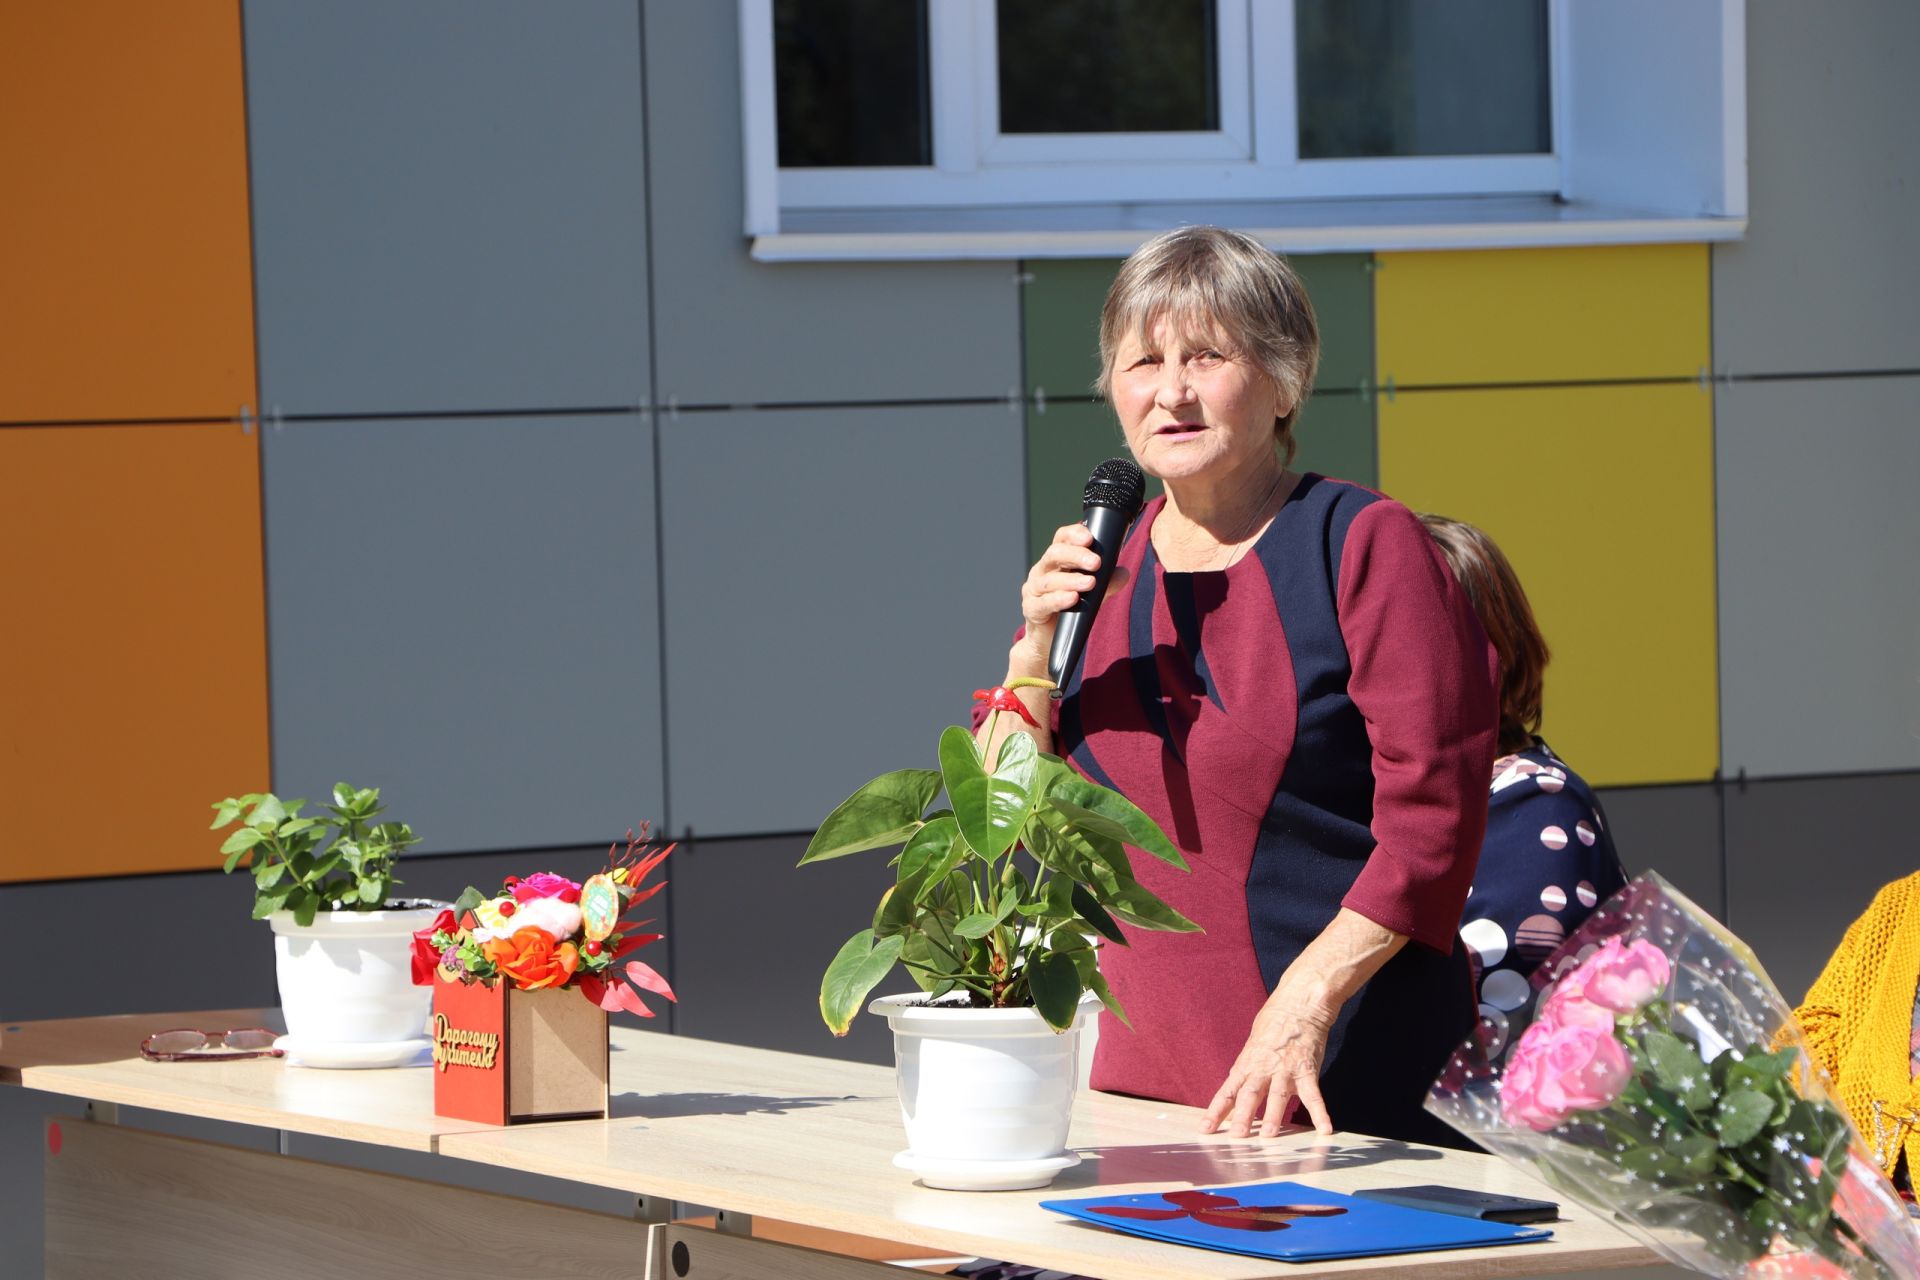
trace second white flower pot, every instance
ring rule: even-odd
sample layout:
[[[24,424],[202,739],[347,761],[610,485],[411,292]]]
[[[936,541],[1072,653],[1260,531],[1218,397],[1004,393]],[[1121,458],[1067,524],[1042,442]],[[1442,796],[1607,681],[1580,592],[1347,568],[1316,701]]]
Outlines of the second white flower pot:
[[[1057,1033],[1032,1009],[976,1009],[949,1002],[929,1003],[923,993],[883,997],[870,1002],[869,1011],[887,1017],[894,1034],[897,1083],[909,1147],[895,1162],[917,1173],[927,1186],[967,1190],[1022,1189],[1047,1185],[1060,1170],[1079,1162],[1066,1148],[1074,1097],[1079,1080],[1080,1030],[1094,1004],[1091,997],[1080,1006],[1073,1029]]]
[[[411,935],[434,921],[438,909],[427,905],[418,909],[320,912],[309,926],[298,925],[291,912],[278,912],[268,917],[275,936],[276,974],[288,1033],[286,1046],[293,1064],[310,1066],[373,1067],[401,1065],[421,1058],[432,1044],[424,1033],[432,996],[430,986],[415,986],[411,979]]]

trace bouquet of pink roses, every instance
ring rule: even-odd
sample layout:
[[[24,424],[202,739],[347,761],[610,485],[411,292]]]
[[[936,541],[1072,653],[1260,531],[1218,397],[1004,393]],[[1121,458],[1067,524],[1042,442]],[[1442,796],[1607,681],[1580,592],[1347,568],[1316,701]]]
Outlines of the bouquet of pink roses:
[[[1828,1099],[1787,1006],[1746,945],[1654,873],[1636,878],[1577,929],[1535,972],[1533,1000],[1509,1013],[1485,1007],[1477,1033],[1458,1051],[1430,1092],[1426,1108],[1487,1149],[1530,1169],[1574,1200],[1614,1220],[1680,1266],[1723,1278],[1818,1277],[1828,1280],[1905,1280],[1920,1275],[1920,1241],[1901,1201],[1863,1149],[1845,1113]]]

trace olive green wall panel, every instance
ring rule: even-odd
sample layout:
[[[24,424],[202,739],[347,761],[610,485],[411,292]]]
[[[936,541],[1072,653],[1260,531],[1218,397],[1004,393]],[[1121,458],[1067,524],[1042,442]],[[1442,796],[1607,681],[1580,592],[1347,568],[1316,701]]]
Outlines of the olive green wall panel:
[[[1309,401],[1296,428],[1298,447],[1294,463],[1294,470],[1313,471],[1369,487],[1377,487],[1379,468],[1374,399],[1369,393],[1350,391],[1323,391]]]
[[[1091,469],[1104,459],[1127,455],[1127,448],[1112,410],[1103,402],[1048,403],[1043,411],[1030,404],[1026,416],[1027,497],[1029,562],[1036,559],[1061,525],[1078,521],[1082,515],[1081,495]],[[1150,490],[1158,493],[1158,483],[1151,483]]]

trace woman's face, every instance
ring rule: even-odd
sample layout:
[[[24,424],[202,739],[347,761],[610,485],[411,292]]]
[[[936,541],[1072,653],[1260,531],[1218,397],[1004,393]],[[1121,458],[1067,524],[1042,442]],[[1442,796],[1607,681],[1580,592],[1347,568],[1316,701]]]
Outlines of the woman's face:
[[[1217,326],[1179,322],[1164,316],[1154,321],[1146,336],[1129,336],[1119,347],[1110,381],[1110,394],[1129,447],[1144,472],[1164,481],[1223,478],[1274,453],[1276,419],[1284,411],[1278,390],[1266,372],[1237,354]]]

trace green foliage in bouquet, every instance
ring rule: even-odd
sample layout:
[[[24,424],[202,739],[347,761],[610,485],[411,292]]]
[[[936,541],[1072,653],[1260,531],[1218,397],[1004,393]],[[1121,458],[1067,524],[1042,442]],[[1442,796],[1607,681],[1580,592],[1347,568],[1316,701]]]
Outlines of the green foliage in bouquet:
[[[310,925],[320,910],[378,910],[387,902],[397,881],[393,873],[396,856],[419,840],[405,823],[375,821],[383,811],[378,788],[355,788],[344,782],[335,785],[325,816],[301,816],[306,799],[283,801],[270,793],[253,793],[216,802],[211,829],[218,830],[238,821],[242,824],[221,845],[225,873],[246,864],[256,882],[252,917],[259,920],[277,911],[290,911],[301,926]]]
[[[1144,929],[1189,932],[1199,928],[1134,880],[1128,844],[1185,871],[1186,862],[1156,822],[1115,791],[1084,780],[1058,757],[1039,752],[1031,736],[1015,732],[1001,743],[990,771],[972,732],[952,725],[938,739],[939,769],[901,769],[871,780],[835,809],[819,827],[800,862],[805,865],[868,850],[899,846],[896,882],[881,899],[870,926],[847,940],[826,971],[819,996],[823,1019],[836,1035],[844,1035],[867,994],[899,963],[933,1000],[961,991],[973,1007],[1033,1007],[1056,1030],[1070,1028],[1083,993],[1090,990],[1123,1022],[1126,1015],[1098,970],[1097,947],[1128,944],[1118,921]],[[1009,696],[988,705],[1013,710]],[[944,790],[946,806],[931,807]]]

